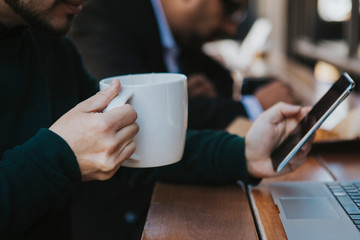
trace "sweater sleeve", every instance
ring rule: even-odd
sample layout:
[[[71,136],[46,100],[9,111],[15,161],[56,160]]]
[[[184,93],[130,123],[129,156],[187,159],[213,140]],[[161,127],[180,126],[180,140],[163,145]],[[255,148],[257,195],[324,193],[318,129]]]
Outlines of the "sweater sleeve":
[[[45,129],[41,129],[38,133],[24,144],[7,151],[4,153],[0,162],[0,238],[10,233],[16,233],[20,234],[25,231],[31,225],[35,223],[53,207],[61,196],[69,190],[70,182],[79,182],[81,179],[80,171],[76,161],[76,158],[71,149],[63,139],[49,130]]]
[[[70,38],[64,37],[62,40],[69,54],[69,60],[72,64],[73,72],[77,75],[75,76],[79,84],[79,91],[78,93],[79,97],[79,101],[83,101],[87,99],[98,92],[99,90],[99,86],[98,82],[95,78],[95,77],[91,75],[85,67],[83,61],[83,60],[78,50]]]
[[[177,183],[200,183],[223,184],[234,184],[239,180],[248,184],[249,180],[245,158],[245,144],[244,139],[235,135],[231,135],[226,132],[208,131],[198,131],[188,130],[184,152],[182,159],[177,163],[167,166],[155,168],[143,169],[134,169],[122,167],[115,177],[120,177],[134,185],[145,184],[151,184],[157,181]]]

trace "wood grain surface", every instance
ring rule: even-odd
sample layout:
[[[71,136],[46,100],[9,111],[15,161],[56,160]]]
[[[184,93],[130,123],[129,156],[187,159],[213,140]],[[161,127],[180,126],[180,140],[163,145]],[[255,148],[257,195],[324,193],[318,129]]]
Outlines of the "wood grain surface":
[[[352,152],[348,153],[336,153],[322,154],[319,157],[319,162],[325,166],[333,175],[335,179],[340,181],[343,180],[360,180],[360,145],[359,147],[359,151]]]
[[[148,214],[143,233],[142,240],[147,240],[151,239],[155,240],[178,240],[183,239],[189,240],[194,239],[198,240],[225,239],[229,239],[233,240],[240,239],[248,239],[246,240],[258,239],[254,222],[251,212],[249,202],[247,198],[246,193],[240,186],[204,186],[182,185],[166,184],[158,183],[155,187],[151,204]]]

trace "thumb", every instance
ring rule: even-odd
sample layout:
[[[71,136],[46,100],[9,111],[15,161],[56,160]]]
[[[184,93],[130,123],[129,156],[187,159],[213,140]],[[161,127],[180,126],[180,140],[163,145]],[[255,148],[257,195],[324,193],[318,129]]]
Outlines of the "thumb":
[[[286,118],[293,117],[301,113],[302,107],[298,105],[293,105],[285,103],[279,103],[279,109],[281,113],[282,116]]]
[[[82,102],[78,105],[78,107],[81,111],[88,112],[102,112],[107,106],[111,101],[113,99],[116,97],[120,90],[121,84],[119,80],[115,78],[109,86],[88,99]]]
[[[280,121],[282,121],[285,119],[293,117],[301,113],[301,106],[293,105],[288,104],[283,102],[279,102],[272,107],[267,110],[263,116],[268,119],[269,122],[276,124]]]

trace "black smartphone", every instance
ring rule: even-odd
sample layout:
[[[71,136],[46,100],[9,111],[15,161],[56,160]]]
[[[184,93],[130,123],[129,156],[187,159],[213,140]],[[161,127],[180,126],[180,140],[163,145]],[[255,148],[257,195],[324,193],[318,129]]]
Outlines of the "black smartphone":
[[[340,77],[319,101],[314,105],[309,113],[301,120],[297,126],[287,138],[272,152],[271,157],[272,162],[274,171],[279,172],[282,170],[291,159],[305,143],[315,132],[325,120],[334,110],[350,93],[354,87],[355,83],[347,73],[343,73]]]

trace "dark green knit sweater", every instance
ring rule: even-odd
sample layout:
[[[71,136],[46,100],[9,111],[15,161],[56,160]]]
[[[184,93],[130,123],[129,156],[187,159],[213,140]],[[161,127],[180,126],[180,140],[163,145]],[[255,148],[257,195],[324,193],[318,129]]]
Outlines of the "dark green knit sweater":
[[[84,70],[80,57],[71,42],[65,38],[58,38],[46,36],[28,28],[12,30],[0,36],[0,78],[1,82],[0,95],[0,157],[0,239],[49,239],[47,233],[52,233],[52,239],[69,239],[70,225],[68,210],[72,184],[80,182],[81,178],[75,155],[63,139],[47,129],[54,121],[81,101],[98,92],[98,83]],[[179,163],[169,166],[150,169],[138,169],[120,168],[115,177],[135,185],[149,185],[157,181],[168,181],[186,183],[192,182],[201,183],[230,184],[238,180],[247,181],[247,176],[244,153],[244,139],[223,132],[203,131],[205,132],[188,131],[183,159]]]

